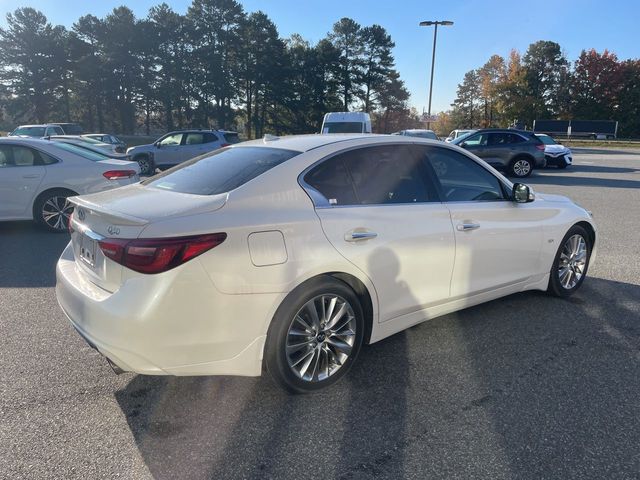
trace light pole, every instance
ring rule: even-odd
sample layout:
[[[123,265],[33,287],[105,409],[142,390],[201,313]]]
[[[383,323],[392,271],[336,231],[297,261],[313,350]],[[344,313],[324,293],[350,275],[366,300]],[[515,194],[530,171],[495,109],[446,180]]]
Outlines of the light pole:
[[[428,114],[427,129],[430,125],[431,111],[431,106],[433,85],[433,81],[435,58],[436,47],[437,37],[438,25],[449,26],[453,25],[454,22],[450,21],[423,21],[418,24],[421,26],[428,26],[435,25],[434,34],[433,47],[431,68],[430,83],[429,91],[428,110]]]

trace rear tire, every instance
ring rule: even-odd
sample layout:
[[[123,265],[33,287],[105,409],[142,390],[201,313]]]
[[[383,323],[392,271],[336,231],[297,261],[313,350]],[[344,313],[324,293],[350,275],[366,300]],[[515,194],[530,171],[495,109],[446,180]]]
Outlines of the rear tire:
[[[528,158],[524,157],[516,157],[510,164],[508,169],[509,175],[518,178],[524,178],[530,176],[533,170],[533,165],[532,161]]]
[[[155,172],[155,165],[153,160],[147,155],[139,155],[133,159],[139,164],[141,173],[143,175],[153,175]]]
[[[290,393],[310,393],[327,387],[335,383],[349,371],[356,359],[363,341],[364,321],[363,311],[358,299],[352,289],[344,283],[330,276],[321,276],[304,283],[292,291],[285,299],[276,312],[268,331],[265,347],[264,361],[267,369],[276,383]]]
[[[560,297],[567,297],[574,294],[581,286],[587,274],[592,247],[590,236],[584,228],[578,225],[573,225],[563,238],[560,244],[551,269],[549,283],[547,291],[551,294]]]
[[[78,194],[70,190],[62,189],[52,189],[42,193],[35,199],[33,210],[33,217],[36,222],[51,232],[60,233],[68,232],[69,220],[73,211],[73,206],[68,202],[67,198]]]

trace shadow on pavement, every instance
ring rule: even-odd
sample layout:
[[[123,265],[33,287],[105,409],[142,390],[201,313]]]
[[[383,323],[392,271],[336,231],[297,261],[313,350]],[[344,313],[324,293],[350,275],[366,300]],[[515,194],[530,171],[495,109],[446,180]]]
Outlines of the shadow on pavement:
[[[550,170],[546,170],[542,173],[535,174],[525,179],[525,183],[533,185],[540,184],[545,184],[565,186],[617,188],[632,189],[640,188],[640,180],[632,180],[609,178],[578,176],[569,176],[564,173],[556,173]]]
[[[323,393],[290,397],[274,387],[268,378],[188,378],[135,376],[116,396],[128,422],[142,456],[154,478],[394,478],[445,476],[447,472],[465,472],[465,476],[528,478],[606,477],[612,462],[616,462],[616,471],[633,474],[640,434],[635,427],[640,410],[638,381],[640,352],[640,286],[589,278],[580,292],[566,301],[537,292],[518,294],[436,319],[364,348],[349,376]]]
[[[0,222],[0,284],[0,288],[23,288],[50,287],[55,285],[55,266],[60,255],[70,239],[68,233],[51,233],[39,227],[33,222]]]

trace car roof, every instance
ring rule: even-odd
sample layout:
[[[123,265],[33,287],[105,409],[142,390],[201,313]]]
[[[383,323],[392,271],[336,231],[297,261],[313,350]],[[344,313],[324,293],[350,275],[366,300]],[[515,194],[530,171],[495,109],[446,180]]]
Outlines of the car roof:
[[[524,130],[504,128],[486,128],[484,129],[479,129],[474,132],[477,133],[518,133],[526,135],[532,135],[533,133],[534,132]]]
[[[436,133],[432,130],[428,129],[407,129],[402,131],[411,132],[425,132]]]
[[[60,126],[56,124],[52,124],[46,123],[48,124],[30,124],[20,125],[17,127],[15,128],[22,128],[41,127],[45,127]]]
[[[265,138],[244,142],[236,146],[265,146],[290,150],[304,152],[327,145],[350,140],[366,138],[376,138],[383,135],[369,134],[310,134],[306,135],[279,136],[265,135]]]
[[[51,143],[50,141],[45,139],[25,136],[13,136],[11,137],[0,137],[0,142],[5,143],[5,142],[16,143],[24,143],[38,145],[50,145]]]

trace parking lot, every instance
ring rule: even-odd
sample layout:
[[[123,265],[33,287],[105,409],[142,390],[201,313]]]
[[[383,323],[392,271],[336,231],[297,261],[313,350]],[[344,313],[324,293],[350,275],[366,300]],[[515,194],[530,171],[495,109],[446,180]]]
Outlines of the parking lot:
[[[599,227],[598,258],[580,292],[566,301],[537,292],[519,294],[433,320],[363,349],[353,370],[338,385],[313,396],[287,396],[265,378],[208,377],[182,378],[114,375],[106,362],[77,335],[57,306],[55,295],[55,262],[69,237],[46,233],[27,222],[0,223],[0,478],[335,478],[344,479],[377,478],[638,478],[640,466],[640,151],[575,149],[573,168],[537,172],[527,181],[536,191],[565,194],[592,212]]]

